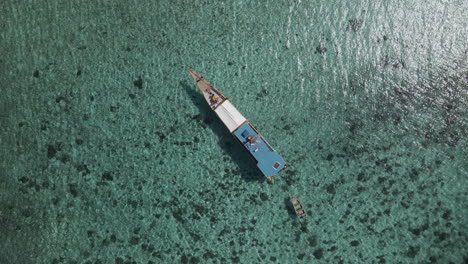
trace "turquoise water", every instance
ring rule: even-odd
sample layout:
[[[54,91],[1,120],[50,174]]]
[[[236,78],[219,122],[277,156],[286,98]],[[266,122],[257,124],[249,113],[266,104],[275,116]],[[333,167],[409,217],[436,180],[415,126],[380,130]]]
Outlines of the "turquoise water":
[[[231,1],[156,1],[152,3],[117,1],[106,3],[78,0],[65,2],[51,1],[3,2],[0,6],[0,144],[0,263],[460,263],[467,262],[467,222],[468,128],[467,1],[460,1]],[[276,177],[275,184],[268,184],[205,102],[187,71],[193,67],[228,97],[291,166]],[[290,200],[295,195],[301,200],[309,216],[299,222],[292,211]]]

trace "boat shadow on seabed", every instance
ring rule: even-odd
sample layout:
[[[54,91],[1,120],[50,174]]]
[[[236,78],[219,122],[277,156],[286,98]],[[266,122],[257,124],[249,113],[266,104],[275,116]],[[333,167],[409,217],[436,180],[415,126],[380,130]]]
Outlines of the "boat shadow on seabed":
[[[180,84],[194,104],[199,109],[200,115],[195,115],[192,119],[203,121],[216,135],[218,138],[218,143],[226,154],[238,165],[239,171],[233,171],[227,172],[229,176],[234,176],[240,173],[241,177],[248,182],[257,182],[262,183],[266,180],[255,167],[255,165],[245,151],[229,132],[221,121],[216,116],[212,109],[208,105],[198,91],[184,81],[180,81]]]
[[[287,211],[290,218],[291,219],[296,220],[297,218],[297,216],[295,212],[295,209],[289,198],[284,198],[284,207],[286,211]]]

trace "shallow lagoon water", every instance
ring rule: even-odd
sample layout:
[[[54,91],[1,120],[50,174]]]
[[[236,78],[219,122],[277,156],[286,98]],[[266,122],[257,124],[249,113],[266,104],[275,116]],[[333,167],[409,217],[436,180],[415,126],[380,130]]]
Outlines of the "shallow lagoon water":
[[[244,1],[182,1],[143,3],[117,1],[99,4],[81,0],[68,3],[37,1],[20,4],[9,0],[0,5],[1,44],[0,101],[0,233],[0,263],[397,263],[462,263],[467,261],[467,142],[468,126],[467,3],[463,1],[263,1],[255,4]],[[239,109],[291,165],[270,185],[265,183],[252,162],[204,102],[187,69],[194,68],[232,100]],[[295,217],[289,200],[296,195],[303,203],[309,216],[301,222]]]

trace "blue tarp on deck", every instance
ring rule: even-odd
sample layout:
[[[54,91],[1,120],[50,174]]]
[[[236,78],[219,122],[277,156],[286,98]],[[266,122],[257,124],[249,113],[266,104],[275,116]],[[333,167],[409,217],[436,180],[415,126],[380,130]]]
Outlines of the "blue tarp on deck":
[[[265,177],[270,177],[275,175],[284,167],[286,163],[282,157],[275,151],[271,147],[252,127],[248,122],[240,127],[233,133],[236,138],[241,142],[243,146],[252,156],[257,162],[258,167]],[[253,137],[256,141],[254,145],[250,144],[246,138],[250,136]]]

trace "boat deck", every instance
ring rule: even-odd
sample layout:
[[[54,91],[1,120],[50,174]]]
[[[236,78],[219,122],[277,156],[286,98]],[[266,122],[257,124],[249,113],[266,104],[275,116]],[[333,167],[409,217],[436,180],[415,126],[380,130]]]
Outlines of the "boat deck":
[[[217,108],[219,105],[223,103],[226,98],[219,92],[214,89],[212,89],[208,92],[204,92],[203,94],[207,102],[213,110]],[[213,99],[213,98],[218,98],[215,102]]]
[[[247,122],[238,128],[233,134],[241,143],[243,146],[257,162],[257,166],[267,179],[275,175],[285,167],[286,163],[284,160],[266,141],[251,125],[251,124]],[[247,138],[250,136],[254,138],[255,144],[252,145]]]

